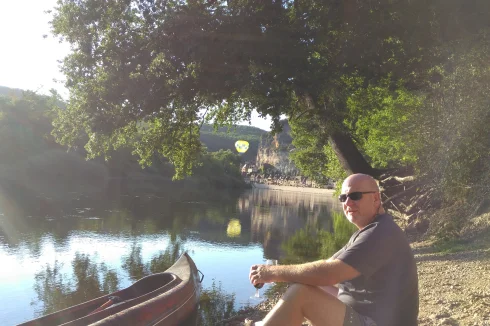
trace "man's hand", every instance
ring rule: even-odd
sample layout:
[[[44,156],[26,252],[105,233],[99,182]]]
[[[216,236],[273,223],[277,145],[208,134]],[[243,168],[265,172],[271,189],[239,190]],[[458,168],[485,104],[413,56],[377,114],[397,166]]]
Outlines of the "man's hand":
[[[250,282],[254,285],[258,283],[267,283],[274,282],[274,275],[273,271],[275,266],[269,265],[252,265],[250,271],[249,276]]]

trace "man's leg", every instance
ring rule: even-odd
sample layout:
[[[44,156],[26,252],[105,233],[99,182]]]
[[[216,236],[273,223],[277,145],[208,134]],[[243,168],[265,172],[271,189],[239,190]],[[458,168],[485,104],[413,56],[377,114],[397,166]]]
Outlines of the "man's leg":
[[[306,317],[313,325],[324,326],[342,326],[344,322],[344,318],[346,307],[340,300],[317,287],[313,286],[298,284],[293,284],[286,292],[283,297],[274,307],[264,319],[263,326],[300,326]]]

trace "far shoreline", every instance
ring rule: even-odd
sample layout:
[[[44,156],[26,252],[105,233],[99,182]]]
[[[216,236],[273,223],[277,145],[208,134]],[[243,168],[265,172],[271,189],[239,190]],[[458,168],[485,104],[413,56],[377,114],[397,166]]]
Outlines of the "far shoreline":
[[[324,194],[329,194],[333,195],[335,191],[334,189],[315,188],[307,187],[281,186],[283,185],[272,185],[257,183],[251,183],[252,190],[253,189],[259,189],[278,190],[282,191],[299,192],[303,193]]]

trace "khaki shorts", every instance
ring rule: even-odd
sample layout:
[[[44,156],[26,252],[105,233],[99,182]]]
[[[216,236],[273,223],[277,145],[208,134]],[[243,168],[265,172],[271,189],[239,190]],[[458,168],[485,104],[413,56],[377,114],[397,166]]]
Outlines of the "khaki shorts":
[[[353,308],[347,305],[346,304],[346,309],[343,326],[376,326],[376,323],[369,317],[358,314]]]

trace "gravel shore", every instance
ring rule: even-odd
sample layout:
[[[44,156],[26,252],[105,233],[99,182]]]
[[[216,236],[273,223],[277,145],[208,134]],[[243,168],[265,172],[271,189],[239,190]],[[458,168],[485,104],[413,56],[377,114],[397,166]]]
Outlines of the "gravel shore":
[[[450,254],[444,254],[428,252],[424,253],[424,246],[415,247],[415,252],[420,251],[416,256],[419,276],[420,306],[419,325],[424,326],[435,325],[490,326],[490,250],[488,244],[480,249],[472,249]]]

